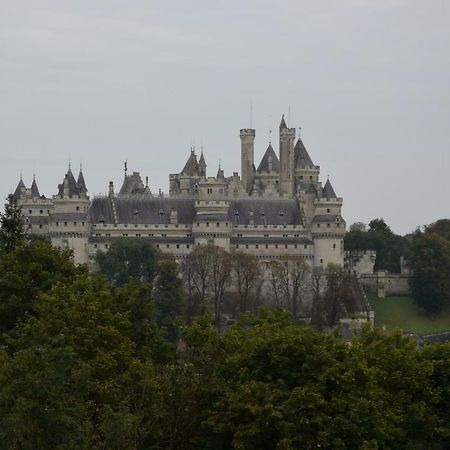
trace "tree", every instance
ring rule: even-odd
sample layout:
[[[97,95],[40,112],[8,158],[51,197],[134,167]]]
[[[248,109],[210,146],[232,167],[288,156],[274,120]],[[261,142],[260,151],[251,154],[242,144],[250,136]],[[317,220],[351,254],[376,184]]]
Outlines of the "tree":
[[[13,195],[9,195],[7,198],[7,203],[5,206],[5,212],[0,214],[0,254],[5,254],[25,244],[26,240],[26,232],[24,226],[24,218],[21,209],[18,205]]]
[[[428,363],[420,360],[414,341],[399,334],[384,334],[365,331],[363,336],[354,339],[351,346],[329,333],[318,333],[309,328],[296,325],[284,312],[273,314],[264,313],[258,318],[251,318],[248,322],[233,326],[222,338],[208,340],[199,352],[208,354],[213,373],[208,376],[216,383],[210,405],[206,410],[198,448],[251,449],[332,449],[357,448],[361,449],[392,448],[439,449],[446,428],[433,409],[433,394],[428,376],[430,367]]]
[[[376,250],[376,259],[374,269],[375,271],[384,270],[394,273],[400,272],[400,256],[408,257],[410,249],[410,239],[395,234],[381,217],[380,219],[373,219],[369,224],[369,230],[365,231],[358,223],[354,224],[344,238],[344,243],[345,249],[350,251],[367,250]]]
[[[158,325],[166,329],[169,339],[173,341],[179,337],[176,321],[185,311],[183,287],[182,281],[180,277],[177,264],[173,258],[166,257],[160,260],[158,264],[158,272],[154,284],[154,294]]]
[[[326,288],[323,296],[321,312],[322,312],[324,324],[330,327],[335,326],[341,316],[345,318],[347,309],[349,308],[352,302],[351,275],[344,269],[337,265],[329,264],[325,270],[326,284]]]
[[[270,267],[270,275],[274,296],[278,304],[288,309],[295,318],[305,313],[307,288],[309,287],[309,278],[310,270],[306,263],[300,258],[292,257],[294,258],[286,258],[282,261],[273,262]]]
[[[164,339],[164,334],[158,326],[158,315],[152,293],[152,286],[148,283],[133,279],[127,283],[112,289],[111,309],[116,312],[124,315],[128,318],[128,323],[124,330],[125,335],[133,342],[136,354],[141,359],[161,362],[168,359],[171,347],[168,342]]]
[[[236,283],[237,292],[239,301],[238,308],[239,312],[242,314],[250,311],[255,312],[257,301],[263,280],[263,274],[262,269],[257,259],[251,255],[236,251],[231,254],[231,261],[233,273],[233,279]]]
[[[113,242],[107,253],[98,251],[95,257],[95,260],[100,271],[107,276],[110,281],[115,285],[119,286],[127,282],[132,279],[137,279],[146,282],[151,282],[156,272],[156,251],[152,244],[142,239],[122,238]]]
[[[70,253],[56,248],[39,241],[34,241],[19,247],[0,257],[0,333],[9,333],[14,329],[17,323],[28,315],[36,314],[35,303],[39,295],[48,291],[57,283],[69,284],[76,274],[85,273],[86,267],[75,267],[70,258]]]
[[[358,231],[362,232],[366,232],[367,230],[367,226],[365,223],[361,222],[356,222],[349,226],[351,227],[348,229],[352,232]]]
[[[425,231],[428,233],[435,233],[446,239],[450,241],[450,219],[440,219],[434,223],[425,227]]]
[[[432,316],[438,315],[444,307],[450,305],[450,241],[433,232],[426,232],[417,236],[414,240],[412,250],[411,266],[412,274],[410,280],[410,286],[412,295],[416,303]]]
[[[231,266],[230,255],[222,248],[209,244],[204,246],[198,246],[186,257],[181,266],[181,270],[186,282],[188,289],[188,299],[189,308],[192,312],[189,314],[190,318],[193,311],[197,312],[204,306],[209,304],[214,315],[214,321],[218,327],[221,319],[225,290],[230,280]]]

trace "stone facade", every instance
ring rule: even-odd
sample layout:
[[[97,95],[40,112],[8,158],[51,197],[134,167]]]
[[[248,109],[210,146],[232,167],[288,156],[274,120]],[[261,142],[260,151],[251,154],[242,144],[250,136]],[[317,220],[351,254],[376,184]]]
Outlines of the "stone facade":
[[[279,158],[270,143],[257,169],[254,164],[254,147],[255,129],[241,129],[241,178],[236,171],[228,178],[219,166],[216,176],[207,176],[205,157],[202,153],[198,160],[193,148],[181,172],[169,175],[169,196],[151,193],[147,180],[143,182],[137,171],[129,175],[125,165],[125,176],[119,192],[115,192],[113,181],[109,183],[109,195],[89,198],[82,170],[76,181],[70,167],[58,189],[58,193],[51,198],[40,195],[35,180],[28,190],[21,179],[14,195],[23,209],[30,233],[48,236],[55,245],[73,250],[75,263],[89,263],[98,250],[106,251],[115,239],[125,237],[146,239],[164,252],[172,253],[178,260],[186,256],[195,245],[212,243],[228,250],[238,249],[254,255],[264,263],[290,256],[302,258],[312,266],[325,266],[329,263],[343,265],[344,255],[343,238],[345,234],[345,222],[341,215],[342,199],[336,195],[328,179],[324,185],[319,181],[320,167],[314,165],[301,139],[295,140],[295,129],[288,129],[283,117],[280,126]]]

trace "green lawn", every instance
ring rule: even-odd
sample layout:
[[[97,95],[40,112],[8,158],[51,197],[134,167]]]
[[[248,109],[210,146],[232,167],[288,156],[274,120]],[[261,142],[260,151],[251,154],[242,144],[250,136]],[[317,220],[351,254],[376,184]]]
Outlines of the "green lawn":
[[[375,326],[380,327],[383,325],[388,329],[400,328],[406,330],[415,332],[421,335],[435,333],[443,331],[450,331],[450,311],[443,312],[440,316],[434,319],[429,318],[414,304],[412,299],[408,297],[387,297],[383,299],[378,299],[374,293],[367,292],[368,299],[375,313]]]

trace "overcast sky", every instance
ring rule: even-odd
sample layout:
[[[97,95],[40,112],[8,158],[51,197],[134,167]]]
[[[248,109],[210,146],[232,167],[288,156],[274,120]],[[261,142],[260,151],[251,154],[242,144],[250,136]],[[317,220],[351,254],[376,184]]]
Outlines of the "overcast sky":
[[[128,169],[149,176],[151,190],[168,192],[168,174],[181,171],[192,145],[203,146],[209,175],[215,175],[220,159],[227,175],[240,170],[239,128],[250,127],[250,103],[254,104],[252,125],[256,128],[255,165],[259,163],[269,141],[269,130],[274,130],[272,140],[278,152],[278,127],[282,113],[290,114],[290,127],[302,127],[301,136],[315,164],[320,165],[323,182],[329,176],[338,195],[344,198],[343,214],[348,224],[383,216],[396,232],[404,234],[418,226],[450,215],[450,0],[238,0],[159,0],[0,0],[0,193],[3,198],[16,187],[22,169],[24,182],[29,186],[34,172],[40,189],[47,197],[55,194],[70,161],[75,173],[81,161],[90,195],[105,193],[111,179],[118,190],[123,179],[123,160],[128,160]]]

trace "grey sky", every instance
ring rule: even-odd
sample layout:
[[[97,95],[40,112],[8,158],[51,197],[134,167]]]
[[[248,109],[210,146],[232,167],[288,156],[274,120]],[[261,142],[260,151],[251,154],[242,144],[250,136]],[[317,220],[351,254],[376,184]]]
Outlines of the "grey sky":
[[[270,129],[274,130],[272,141],[277,144],[280,117],[290,109],[290,126],[302,127],[302,138],[314,162],[320,165],[323,182],[329,174],[336,192],[344,198],[344,215],[348,223],[383,216],[396,232],[407,233],[416,227],[450,215],[450,2],[446,0],[287,0],[280,2],[261,0],[226,1],[74,0],[0,0],[0,193],[3,197],[16,187],[21,169],[28,186],[35,171],[39,188],[47,196],[55,194],[71,159],[74,169],[82,162],[89,193],[106,192],[109,179],[114,181],[117,190],[123,178],[123,160],[128,159],[129,170],[149,176],[151,190],[168,190],[168,173],[181,171],[193,142],[199,153],[202,142],[210,175],[215,174],[220,159],[227,175],[240,168],[239,128],[249,127],[251,101],[256,132],[256,165],[267,147]]]

